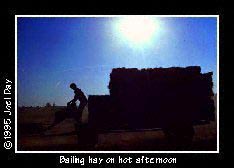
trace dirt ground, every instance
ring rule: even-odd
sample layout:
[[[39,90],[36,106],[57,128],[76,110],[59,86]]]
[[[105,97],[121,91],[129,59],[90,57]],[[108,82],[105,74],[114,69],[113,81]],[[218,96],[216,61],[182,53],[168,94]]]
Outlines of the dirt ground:
[[[73,119],[67,119],[58,125],[42,134],[40,133],[43,128],[45,128],[53,122],[55,112],[65,107],[42,107],[40,108],[32,107],[23,109],[22,108],[18,109],[18,128],[17,126],[18,134],[18,150],[30,150],[34,151],[43,150],[50,151],[54,150],[77,151],[85,150],[104,151],[165,151],[185,150],[203,151],[216,150],[217,145],[216,138],[217,137],[216,130],[216,122],[212,122],[209,124],[204,125],[194,126],[195,131],[195,135],[191,144],[185,148],[177,145],[172,145],[166,141],[164,134],[161,130],[155,131],[125,132],[112,132],[102,133],[98,135],[98,142],[94,148],[88,148],[84,149],[78,143],[79,138],[75,130],[74,121]],[[82,122],[87,124],[88,116],[88,112],[87,108],[83,111]]]

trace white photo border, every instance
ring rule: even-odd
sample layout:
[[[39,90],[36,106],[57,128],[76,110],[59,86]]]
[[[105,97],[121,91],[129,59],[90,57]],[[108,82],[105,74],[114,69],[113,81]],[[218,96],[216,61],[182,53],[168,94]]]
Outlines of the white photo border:
[[[216,28],[217,34],[217,85],[217,118],[216,116],[217,124],[217,147],[216,151],[21,151],[17,150],[17,57],[17,20],[18,18],[27,17],[41,17],[39,18],[48,17],[56,17],[65,18],[65,17],[72,18],[77,17],[75,18],[82,17],[88,17],[86,18],[95,17],[114,17],[135,16],[142,16],[142,15],[15,15],[15,153],[219,153],[219,101],[219,15],[143,15],[144,16],[163,17],[187,17],[196,18],[213,17],[217,19],[217,30]]]

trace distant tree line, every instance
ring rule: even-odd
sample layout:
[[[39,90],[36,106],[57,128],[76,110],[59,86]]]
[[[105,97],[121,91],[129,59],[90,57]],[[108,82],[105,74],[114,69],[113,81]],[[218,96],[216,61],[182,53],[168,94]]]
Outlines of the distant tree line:
[[[53,107],[51,106],[55,107],[56,106],[55,101],[52,106],[49,102],[45,104],[47,105],[44,107]]]
[[[19,108],[40,108],[44,106],[26,106],[22,105],[24,106],[19,106]],[[47,102],[44,107],[55,107],[56,106],[55,101],[51,106],[51,103],[49,102]]]

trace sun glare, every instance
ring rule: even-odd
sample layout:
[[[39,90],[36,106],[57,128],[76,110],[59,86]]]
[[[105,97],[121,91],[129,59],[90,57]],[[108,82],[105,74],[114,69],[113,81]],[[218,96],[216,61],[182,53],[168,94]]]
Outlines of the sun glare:
[[[123,40],[127,40],[132,43],[136,45],[142,45],[151,41],[155,34],[157,29],[157,26],[155,18],[143,16],[127,16],[129,17],[124,17],[120,19],[117,25],[118,31],[121,36],[122,36]]]

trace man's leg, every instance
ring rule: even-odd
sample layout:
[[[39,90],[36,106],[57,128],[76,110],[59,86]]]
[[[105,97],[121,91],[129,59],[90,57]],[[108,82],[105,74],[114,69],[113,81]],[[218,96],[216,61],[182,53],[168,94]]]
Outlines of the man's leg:
[[[84,109],[86,105],[86,103],[80,103],[80,104],[77,110],[77,114],[76,118],[77,122],[81,122],[82,114]]]
[[[87,103],[85,100],[84,102],[80,102],[79,106],[77,110],[77,112],[75,116],[76,124],[75,123],[76,131],[79,131],[79,128],[82,122],[81,120],[82,116],[82,113],[84,109],[87,104]]]

